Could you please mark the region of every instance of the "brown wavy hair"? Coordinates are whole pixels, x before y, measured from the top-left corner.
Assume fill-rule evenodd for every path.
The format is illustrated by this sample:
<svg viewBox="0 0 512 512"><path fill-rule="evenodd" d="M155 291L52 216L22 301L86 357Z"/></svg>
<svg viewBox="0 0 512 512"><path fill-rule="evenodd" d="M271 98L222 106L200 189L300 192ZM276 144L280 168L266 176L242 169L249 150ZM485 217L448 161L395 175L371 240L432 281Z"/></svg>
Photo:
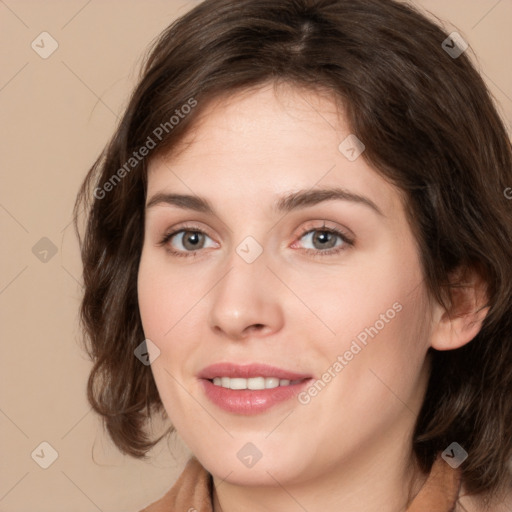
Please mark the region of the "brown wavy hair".
<svg viewBox="0 0 512 512"><path fill-rule="evenodd" d="M138 305L136 282L143 241L148 160L176 148L206 104L214 98L267 83L289 83L318 90L330 90L344 108L351 131L367 145L363 158L406 195L408 220L418 243L426 285L432 297L448 309L455 304L453 292L463 286L464 270L477 269L487 285L489 311L477 336L461 348L449 351L429 350L432 357L431 374L424 402L416 423L412 449L421 468L428 473L437 454L456 440L470 455L461 466L464 484L469 493L492 492L512 482L509 465L512 455L512 204L504 193L512 184L512 147L489 90L468 57L469 50L453 59L441 45L449 33L412 6L393 0L206 0L169 26L153 43L144 59L140 79L113 136L88 173L78 194L73 214L83 262L84 294L80 312L86 350L94 363L88 381L88 401L103 420L111 439L123 453L145 459L147 452L174 427L152 440L147 425L155 413L165 413L149 366L142 365L133 352L144 339ZM143 157L141 147L149 146L148 137L158 144ZM79 235L79 216L85 211L85 234ZM462 269L459 280L453 280L454 270ZM169 120L180 113L178 124ZM182 107L197 102L193 110Z"/></svg>

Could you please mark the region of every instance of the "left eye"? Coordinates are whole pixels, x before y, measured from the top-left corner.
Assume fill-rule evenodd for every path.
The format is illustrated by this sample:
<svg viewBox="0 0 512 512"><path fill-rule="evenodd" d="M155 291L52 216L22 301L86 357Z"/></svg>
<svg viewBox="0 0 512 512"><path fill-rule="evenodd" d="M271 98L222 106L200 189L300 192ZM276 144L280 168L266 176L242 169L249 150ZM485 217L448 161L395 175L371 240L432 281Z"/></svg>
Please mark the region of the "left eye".
<svg viewBox="0 0 512 512"><path fill-rule="evenodd" d="M331 231L322 230L318 229L313 229L300 237L302 239L306 239L313 243L313 249L318 250L326 249L330 249L336 246L336 236L339 240L340 236L335 233ZM315 244L320 244L316 247Z"/></svg>
<svg viewBox="0 0 512 512"><path fill-rule="evenodd" d="M300 237L299 239L306 239L314 245L312 249L307 248L304 250L308 253L310 252L316 255L322 256L331 254L335 254L347 249L347 247L352 246L354 242L351 237L336 229L332 228L321 227L321 228L306 229ZM336 244L337 240L341 243Z"/></svg>

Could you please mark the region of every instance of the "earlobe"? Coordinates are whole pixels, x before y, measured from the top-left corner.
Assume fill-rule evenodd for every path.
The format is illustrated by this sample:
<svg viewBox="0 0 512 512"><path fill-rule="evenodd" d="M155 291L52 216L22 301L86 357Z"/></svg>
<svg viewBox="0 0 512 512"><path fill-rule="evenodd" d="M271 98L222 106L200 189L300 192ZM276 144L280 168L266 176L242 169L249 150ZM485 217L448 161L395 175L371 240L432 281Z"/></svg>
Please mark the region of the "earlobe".
<svg viewBox="0 0 512 512"><path fill-rule="evenodd" d="M442 305L436 303L432 318L434 323L432 327L431 346L437 350L451 350L459 348L470 342L477 335L490 308L487 304L488 299L486 282L477 271L472 270L468 278L467 273L465 281L461 279L460 271L457 272L458 280L453 282L455 286L450 289L451 306L449 311L445 310Z"/></svg>

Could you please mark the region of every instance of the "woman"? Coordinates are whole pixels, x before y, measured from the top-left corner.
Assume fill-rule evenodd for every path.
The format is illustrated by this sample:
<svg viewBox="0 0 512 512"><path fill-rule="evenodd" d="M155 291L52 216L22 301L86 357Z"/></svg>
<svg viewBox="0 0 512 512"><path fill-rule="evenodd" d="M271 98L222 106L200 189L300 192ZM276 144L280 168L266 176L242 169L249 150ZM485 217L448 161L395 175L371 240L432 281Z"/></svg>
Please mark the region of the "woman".
<svg viewBox="0 0 512 512"><path fill-rule="evenodd" d="M396 511L510 510L512 499L510 465L512 454L512 208L504 192L512 182L512 150L506 131L482 80L467 57L462 36L449 35L411 7L392 0L206 0L169 27L155 43L117 132L84 181L75 209L87 208L87 225L82 247L85 292L81 312L93 365L87 394L120 451L140 458L163 437L149 439L147 421L159 411L194 454L180 478L165 496L144 509L148 511Z"/></svg>

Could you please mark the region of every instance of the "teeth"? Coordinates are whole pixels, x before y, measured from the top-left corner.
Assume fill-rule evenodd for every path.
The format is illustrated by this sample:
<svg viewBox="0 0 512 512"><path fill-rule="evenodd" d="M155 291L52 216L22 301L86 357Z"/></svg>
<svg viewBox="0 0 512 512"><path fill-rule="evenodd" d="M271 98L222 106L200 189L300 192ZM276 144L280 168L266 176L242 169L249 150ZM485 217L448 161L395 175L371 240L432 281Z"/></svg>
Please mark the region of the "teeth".
<svg viewBox="0 0 512 512"><path fill-rule="evenodd" d="M281 381L277 378L266 378L265 377L264 382L265 389L269 389L273 388L278 387L281 385Z"/></svg>
<svg viewBox="0 0 512 512"><path fill-rule="evenodd" d="M280 379L272 377L255 377L247 379L243 378L217 377L212 380L214 385L234 390L245 390L243 389L256 390L271 389L280 386L286 386L300 382L301 382L301 379L292 381L285 379Z"/></svg>

